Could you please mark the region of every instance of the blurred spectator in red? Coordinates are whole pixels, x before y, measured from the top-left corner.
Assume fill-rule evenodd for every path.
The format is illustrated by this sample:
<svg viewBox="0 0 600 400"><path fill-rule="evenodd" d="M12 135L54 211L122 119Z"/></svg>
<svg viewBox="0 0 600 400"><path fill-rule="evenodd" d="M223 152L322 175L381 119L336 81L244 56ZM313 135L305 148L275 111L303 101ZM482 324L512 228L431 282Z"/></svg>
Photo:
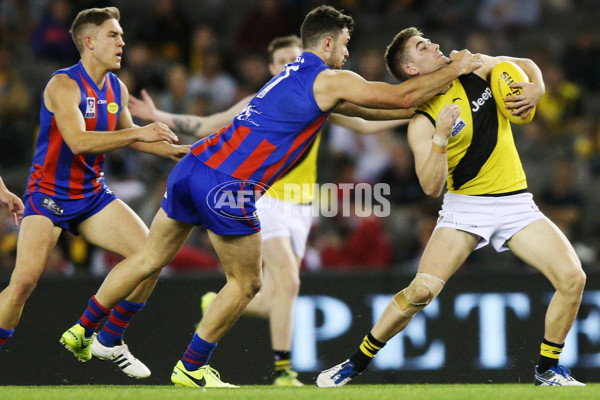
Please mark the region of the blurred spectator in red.
<svg viewBox="0 0 600 400"><path fill-rule="evenodd" d="M341 221L343 225L339 232L327 237L321 251L321 261L324 269L384 269L389 267L393 257L393 249L391 241L383 228L382 219L376 216L364 217L348 217Z"/></svg>
<svg viewBox="0 0 600 400"><path fill-rule="evenodd" d="M393 247L390 237L384 230L382 218L375 216L373 212L373 186L369 185L370 190L366 190L366 186L358 187L353 159L343 156L339 156L335 164L336 174L339 178L337 184L337 192L330 194L335 197L328 200L337 203L337 208L328 207L328 210L338 209L334 218L331 232L324 233L320 244L321 252L321 261L324 268L329 269L355 269L359 268L376 269L388 268L393 258ZM323 201L328 199L321 198L321 205L324 205Z"/></svg>
<svg viewBox="0 0 600 400"><path fill-rule="evenodd" d="M50 0L45 13L36 26L31 37L32 50L36 57L57 62L66 65L75 64L79 58L78 52L73 42L69 32L72 20L73 11L70 3L66 0Z"/></svg>

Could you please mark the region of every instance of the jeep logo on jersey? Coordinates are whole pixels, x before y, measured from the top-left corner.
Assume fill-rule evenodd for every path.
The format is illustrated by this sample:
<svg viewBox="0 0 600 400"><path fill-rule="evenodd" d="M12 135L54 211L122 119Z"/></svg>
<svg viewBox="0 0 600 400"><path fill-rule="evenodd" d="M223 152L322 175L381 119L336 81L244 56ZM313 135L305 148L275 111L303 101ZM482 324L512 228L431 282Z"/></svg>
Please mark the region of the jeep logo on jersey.
<svg viewBox="0 0 600 400"><path fill-rule="evenodd" d="M84 117L87 118L95 118L96 114L96 109L95 104L96 106L96 99L93 97L87 97L86 102L86 109Z"/></svg>
<svg viewBox="0 0 600 400"><path fill-rule="evenodd" d="M61 215L64 213L64 209L57 204L54 200L49 197L43 195L42 199L41 206L56 215Z"/></svg>
<svg viewBox="0 0 600 400"><path fill-rule="evenodd" d="M223 183L212 188L208 194L206 201L209 208L215 213L223 217L238 220L249 220L253 222L256 218L253 212L255 202L270 188L261 182L253 181L242 181L236 180Z"/></svg>
<svg viewBox="0 0 600 400"><path fill-rule="evenodd" d="M481 97L476 100L471 102L473 105L472 112L477 112L479 109L486 101L487 100L492 97L492 95L491 88L487 87L485 91L482 93Z"/></svg>

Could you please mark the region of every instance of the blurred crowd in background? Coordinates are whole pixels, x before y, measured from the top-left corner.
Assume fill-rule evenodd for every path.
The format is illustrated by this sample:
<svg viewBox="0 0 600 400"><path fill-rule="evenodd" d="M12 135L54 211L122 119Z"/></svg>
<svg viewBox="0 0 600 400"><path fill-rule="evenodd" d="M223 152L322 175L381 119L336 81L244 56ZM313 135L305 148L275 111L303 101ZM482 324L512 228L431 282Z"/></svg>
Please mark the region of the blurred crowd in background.
<svg viewBox="0 0 600 400"><path fill-rule="evenodd" d="M384 67L384 49L398 31L411 25L419 28L446 53L461 48L494 56L507 55L534 59L544 74L546 91L532 123L512 128L535 201L572 241L587 271L600 267L600 24L600 1L589 0L207 0L0 0L0 174L11 191L22 196L34 150L42 88L53 71L78 63L79 56L68 31L77 12L87 7L118 6L126 41L122 68L117 74L135 97L146 88L159 108L174 113L208 115L226 109L240 99L257 91L269 79L266 45L275 37L298 33L305 14L319 4L328 4L346 11L357 21L349 48L350 57L344 66L369 80L395 82ZM391 208L390 217L316 217L303 266L307 270L391 270L413 274L420 254L434 228L441 199L427 198L420 189L406 137L406 128L364 136L331 124L325 129L318 161L318 181L337 183L389 183ZM108 154L105 169L108 186L149 224L164 194L166 178L173 165L171 161L125 149ZM46 274L64 275L105 274L120 258L89 246L84 240L64 232L47 266ZM166 274L195 273L219 269L219 263L202 229L197 229L175 261L166 270ZM462 268L462 273L485 273L491 271L527 274L531 269L506 252L499 256L490 248L476 251ZM9 276L13 267L18 231L12 224L12 216L0 213L0 276ZM196 139L179 135L182 142L193 143Z"/></svg>

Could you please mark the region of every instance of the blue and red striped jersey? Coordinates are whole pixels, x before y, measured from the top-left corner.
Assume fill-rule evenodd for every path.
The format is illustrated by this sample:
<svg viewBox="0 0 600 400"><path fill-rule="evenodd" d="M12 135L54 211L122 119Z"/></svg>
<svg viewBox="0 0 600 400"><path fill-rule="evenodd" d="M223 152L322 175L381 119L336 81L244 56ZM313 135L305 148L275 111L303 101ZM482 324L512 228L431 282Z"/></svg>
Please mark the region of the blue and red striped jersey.
<svg viewBox="0 0 600 400"><path fill-rule="evenodd" d="M231 125L197 142L192 146L191 151L197 158L208 166L238 179L255 181L270 185L280 177L297 162L305 151L310 148L318 133L330 114L331 110L323 111L318 107L314 97L313 84L317 75L328 67L321 58L312 53L305 52L293 63L287 64L285 70L271 79L234 119Z"/></svg>
<svg viewBox="0 0 600 400"><path fill-rule="evenodd" d="M64 140L56 124L54 114L47 109L42 91L40 118L40 127L36 144L36 149L27 186L27 193L40 192L53 196L59 199L81 199L92 195L100 191L104 184L104 179L102 169L105 156L101 154L75 155ZM78 83L81 94L81 100L79 108L85 120L86 131L114 131L122 108L121 97L121 90L118 78L112 72L106 75L104 87L100 89L88 75L81 62L74 66L56 71L52 76L59 74L65 74Z"/></svg>

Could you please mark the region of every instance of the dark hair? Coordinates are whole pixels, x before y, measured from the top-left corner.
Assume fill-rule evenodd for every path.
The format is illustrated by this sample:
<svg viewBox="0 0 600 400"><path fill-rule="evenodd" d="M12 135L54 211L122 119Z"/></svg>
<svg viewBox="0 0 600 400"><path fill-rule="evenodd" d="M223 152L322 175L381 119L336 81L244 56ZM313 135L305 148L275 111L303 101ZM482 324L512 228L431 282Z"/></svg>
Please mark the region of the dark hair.
<svg viewBox="0 0 600 400"><path fill-rule="evenodd" d="M278 50L278 49L295 46L302 48L301 40L298 36L294 35L285 36L276 38L271 41L268 46L269 62L273 63L274 59L273 58L274 52Z"/></svg>
<svg viewBox="0 0 600 400"><path fill-rule="evenodd" d="M346 15L330 6L323 5L314 9L308 13L303 22L301 28L302 45L304 49L315 48L321 39L328 36L336 38L345 27L351 35L354 28L354 21L351 16Z"/></svg>
<svg viewBox="0 0 600 400"><path fill-rule="evenodd" d="M399 32L388 46L385 53L385 60L388 71L396 78L400 81L405 81L410 78L404 71L403 67L408 61L405 50L405 45L408 39L414 36L421 36L424 34L415 27L410 27Z"/></svg>
<svg viewBox="0 0 600 400"><path fill-rule="evenodd" d="M93 8L80 11L74 21L69 32L71 35L74 42L80 53L84 50L83 40L83 32L86 25L91 24L98 26L102 25L106 20L113 19L120 20L120 11L115 7L108 7L104 8Z"/></svg>

